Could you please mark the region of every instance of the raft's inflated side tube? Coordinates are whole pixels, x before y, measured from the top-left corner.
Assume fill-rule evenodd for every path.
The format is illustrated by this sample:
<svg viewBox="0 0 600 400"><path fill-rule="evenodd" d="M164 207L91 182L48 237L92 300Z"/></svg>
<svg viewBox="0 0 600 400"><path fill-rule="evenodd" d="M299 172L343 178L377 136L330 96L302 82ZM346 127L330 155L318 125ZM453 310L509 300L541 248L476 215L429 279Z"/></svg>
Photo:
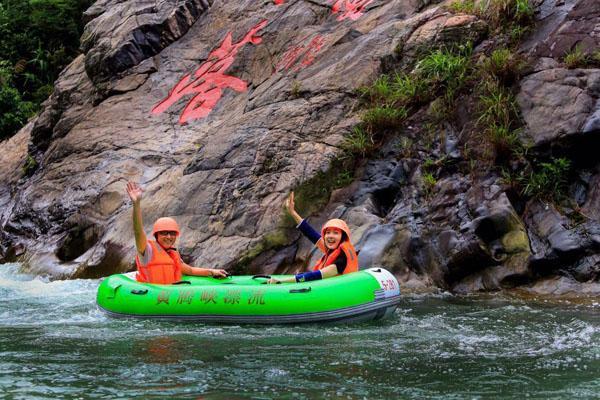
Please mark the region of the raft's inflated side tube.
<svg viewBox="0 0 600 400"><path fill-rule="evenodd" d="M363 321L380 319L390 316L397 307L400 300L399 285L394 276L383 268L371 268L354 273L316 281L288 284L266 285L266 277L236 276L224 279L184 276L182 281L173 285L161 285L136 282L132 274L118 274L106 278L98 288L97 305L110 316L154 318L226 323L254 323L269 324L348 321ZM278 279L287 276L273 276Z"/></svg>

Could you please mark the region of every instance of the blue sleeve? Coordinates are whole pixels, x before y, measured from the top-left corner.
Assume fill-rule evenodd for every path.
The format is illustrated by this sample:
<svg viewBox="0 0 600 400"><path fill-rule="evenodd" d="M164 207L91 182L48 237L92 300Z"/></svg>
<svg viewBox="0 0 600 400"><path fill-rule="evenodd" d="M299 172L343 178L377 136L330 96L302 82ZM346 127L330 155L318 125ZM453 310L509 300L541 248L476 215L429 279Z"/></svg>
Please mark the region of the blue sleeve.
<svg viewBox="0 0 600 400"><path fill-rule="evenodd" d="M317 242L321 237L321 235L316 231L314 229L307 221L306 219L303 219L299 225L297 227L303 235L309 239L312 243L317 243Z"/></svg>
<svg viewBox="0 0 600 400"><path fill-rule="evenodd" d="M319 271L314 271L298 274L295 277L297 283L301 282L305 282L322 279L322 276L321 271L317 270Z"/></svg>

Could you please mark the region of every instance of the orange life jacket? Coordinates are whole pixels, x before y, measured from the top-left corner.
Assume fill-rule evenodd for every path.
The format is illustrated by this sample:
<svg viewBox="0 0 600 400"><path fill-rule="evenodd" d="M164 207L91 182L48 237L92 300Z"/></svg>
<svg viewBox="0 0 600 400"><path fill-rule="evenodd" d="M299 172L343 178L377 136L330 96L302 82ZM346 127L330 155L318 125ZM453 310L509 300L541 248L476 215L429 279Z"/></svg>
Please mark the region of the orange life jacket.
<svg viewBox="0 0 600 400"><path fill-rule="evenodd" d="M148 243L152 248L152 258L146 265L142 265L139 258L139 253L136 257L136 264L137 268L136 281L143 282L161 284L171 284L180 281L182 277L182 270L181 259L178 252L174 249L164 250L157 242L149 240Z"/></svg>
<svg viewBox="0 0 600 400"><path fill-rule="evenodd" d="M319 270L334 263L341 253L343 251L346 256L347 264L342 274L346 274L358 271L358 257L356 251L353 246L349 241L345 241L340 244L337 249L331 251L327 249L322 238L320 238L316 245L319 249L325 253L313 268L314 271Z"/></svg>

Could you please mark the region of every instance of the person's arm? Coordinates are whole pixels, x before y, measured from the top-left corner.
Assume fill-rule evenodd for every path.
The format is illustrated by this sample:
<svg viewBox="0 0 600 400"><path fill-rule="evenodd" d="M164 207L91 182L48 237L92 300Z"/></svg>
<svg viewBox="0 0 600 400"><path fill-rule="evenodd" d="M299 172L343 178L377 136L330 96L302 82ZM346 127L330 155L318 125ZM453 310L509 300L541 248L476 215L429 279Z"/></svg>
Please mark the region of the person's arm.
<svg viewBox="0 0 600 400"><path fill-rule="evenodd" d="M290 214L297 224L297 229L313 243L317 243L321 236L310 224L297 213L295 209L294 192L291 192L288 198L285 203L285 206L289 214Z"/></svg>
<svg viewBox="0 0 600 400"><path fill-rule="evenodd" d="M283 279L271 278L266 282L270 284L287 283L305 282L330 278L338 275L338 265L332 264L325 267L320 270L297 274L295 276Z"/></svg>
<svg viewBox="0 0 600 400"><path fill-rule="evenodd" d="M339 275L338 274L338 268L335 264L331 264L321 269L322 279L325 279Z"/></svg>
<svg viewBox="0 0 600 400"><path fill-rule="evenodd" d="M182 262L182 272L184 275L197 276L210 276L218 278L226 278L229 274L225 270L221 269L214 269L194 267Z"/></svg>
<svg viewBox="0 0 600 400"><path fill-rule="evenodd" d="M143 229L141 206L141 202L143 191L135 182L128 182L126 190L133 203L133 228L137 252L143 256L147 245L147 238Z"/></svg>

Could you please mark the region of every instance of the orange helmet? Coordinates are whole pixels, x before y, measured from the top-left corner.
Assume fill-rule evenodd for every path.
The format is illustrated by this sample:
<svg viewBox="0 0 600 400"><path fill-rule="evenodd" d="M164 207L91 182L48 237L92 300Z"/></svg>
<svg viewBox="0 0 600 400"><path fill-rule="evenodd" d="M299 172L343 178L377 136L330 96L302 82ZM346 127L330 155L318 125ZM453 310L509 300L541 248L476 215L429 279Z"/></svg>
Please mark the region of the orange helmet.
<svg viewBox="0 0 600 400"><path fill-rule="evenodd" d="M173 218L167 217L161 217L155 221L152 232L153 237L157 232L166 231L176 231L177 237L181 234L177 223Z"/></svg>
<svg viewBox="0 0 600 400"><path fill-rule="evenodd" d="M350 235L350 230L347 224L343 220L339 219L331 219L324 224L321 231L321 237L324 237L326 228L336 228L340 230L345 233L349 241L350 241L351 236Z"/></svg>

